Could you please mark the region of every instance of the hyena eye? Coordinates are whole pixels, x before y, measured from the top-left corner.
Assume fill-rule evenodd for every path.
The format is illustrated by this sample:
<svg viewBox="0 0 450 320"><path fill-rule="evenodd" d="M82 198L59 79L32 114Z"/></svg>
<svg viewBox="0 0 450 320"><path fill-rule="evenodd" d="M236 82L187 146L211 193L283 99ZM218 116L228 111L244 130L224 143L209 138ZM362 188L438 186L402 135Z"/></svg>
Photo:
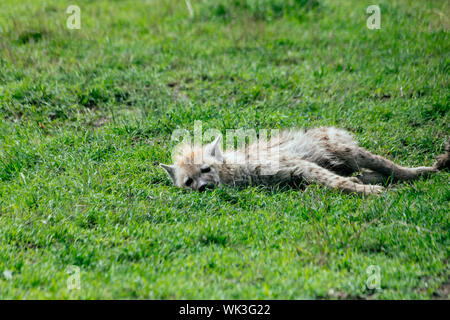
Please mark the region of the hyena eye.
<svg viewBox="0 0 450 320"><path fill-rule="evenodd" d="M188 178L185 183L186 186L190 186L192 184L193 180L192 178Z"/></svg>
<svg viewBox="0 0 450 320"><path fill-rule="evenodd" d="M203 167L205 168L201 168L201 173L207 173L211 171L211 168L209 167Z"/></svg>

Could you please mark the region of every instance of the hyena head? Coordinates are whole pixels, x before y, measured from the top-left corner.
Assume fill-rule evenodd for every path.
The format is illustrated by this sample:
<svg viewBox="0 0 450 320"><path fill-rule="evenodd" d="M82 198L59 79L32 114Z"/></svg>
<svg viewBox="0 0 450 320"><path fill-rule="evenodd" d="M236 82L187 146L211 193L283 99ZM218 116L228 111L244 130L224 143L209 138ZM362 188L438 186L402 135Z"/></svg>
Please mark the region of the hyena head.
<svg viewBox="0 0 450 320"><path fill-rule="evenodd" d="M221 148L222 137L218 136L212 143L202 147L185 144L178 147L175 154L175 163L172 165L160 164L161 167L165 169L168 175L174 184L179 187L191 190L203 191L207 189L212 189L220 184L219 170L221 165L223 164L223 158Z"/></svg>

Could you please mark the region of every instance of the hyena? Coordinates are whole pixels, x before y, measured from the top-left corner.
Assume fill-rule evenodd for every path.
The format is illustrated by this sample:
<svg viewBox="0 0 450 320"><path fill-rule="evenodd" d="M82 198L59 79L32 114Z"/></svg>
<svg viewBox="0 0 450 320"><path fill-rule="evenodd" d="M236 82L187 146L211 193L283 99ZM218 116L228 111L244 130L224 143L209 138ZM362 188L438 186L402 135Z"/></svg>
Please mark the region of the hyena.
<svg viewBox="0 0 450 320"><path fill-rule="evenodd" d="M375 155L359 146L350 133L344 130L332 127L323 127L314 129L282 131L264 144L253 143L240 149L223 152L221 146L222 137L218 136L212 143L204 146L194 146L187 144L181 144L175 154L175 163L171 165L159 164L164 168L175 185L182 188L201 191L219 186L223 184L236 186L255 185L270 185L300 181L308 183L318 183L347 193L378 194L384 190L384 186L376 185L386 181L413 180L425 175L435 173L444 168L449 168L450 160L450 145L446 144L446 153L439 156L433 166L429 167L424 166L411 168L398 165L383 157Z"/></svg>

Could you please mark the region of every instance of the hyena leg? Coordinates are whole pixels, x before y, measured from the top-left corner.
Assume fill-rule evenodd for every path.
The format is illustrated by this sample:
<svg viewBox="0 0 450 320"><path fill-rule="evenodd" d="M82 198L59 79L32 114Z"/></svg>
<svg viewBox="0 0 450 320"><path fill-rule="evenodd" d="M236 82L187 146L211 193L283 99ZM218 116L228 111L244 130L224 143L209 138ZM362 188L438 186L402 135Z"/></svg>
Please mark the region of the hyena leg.
<svg viewBox="0 0 450 320"><path fill-rule="evenodd" d="M391 176L395 180L411 180L419 178L421 176L426 175L437 172L439 170L435 167L419 167L411 168L400 166L389 160L380 156L373 154L366 150L362 148L358 148L356 151L355 159L360 167L370 169L386 176L387 177Z"/></svg>
<svg viewBox="0 0 450 320"><path fill-rule="evenodd" d="M356 176L357 181L364 184L383 184L387 182L389 178L389 177L378 172L365 170L360 170L362 171L358 174Z"/></svg>
<svg viewBox="0 0 450 320"><path fill-rule="evenodd" d="M327 169L316 164L305 160L300 160L293 170L292 174L300 177L308 182L316 182L326 186L340 190L347 193L355 192L367 195L372 194L380 194L384 189L383 187L374 185L367 185L355 182L352 178L340 176Z"/></svg>

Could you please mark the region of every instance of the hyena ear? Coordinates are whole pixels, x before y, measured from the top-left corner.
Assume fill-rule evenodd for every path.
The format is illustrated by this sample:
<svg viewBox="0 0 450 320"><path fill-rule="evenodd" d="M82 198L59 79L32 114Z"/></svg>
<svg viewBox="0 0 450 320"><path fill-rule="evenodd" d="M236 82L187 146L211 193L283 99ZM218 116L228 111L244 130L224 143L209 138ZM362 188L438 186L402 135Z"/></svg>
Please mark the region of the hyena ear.
<svg viewBox="0 0 450 320"><path fill-rule="evenodd" d="M172 165L160 164L161 167L165 169L168 175L174 184L176 184L176 167Z"/></svg>
<svg viewBox="0 0 450 320"><path fill-rule="evenodd" d="M222 135L218 135L214 141L210 144L207 147L207 151L211 156L215 157L218 161L223 162L223 157L221 149Z"/></svg>

